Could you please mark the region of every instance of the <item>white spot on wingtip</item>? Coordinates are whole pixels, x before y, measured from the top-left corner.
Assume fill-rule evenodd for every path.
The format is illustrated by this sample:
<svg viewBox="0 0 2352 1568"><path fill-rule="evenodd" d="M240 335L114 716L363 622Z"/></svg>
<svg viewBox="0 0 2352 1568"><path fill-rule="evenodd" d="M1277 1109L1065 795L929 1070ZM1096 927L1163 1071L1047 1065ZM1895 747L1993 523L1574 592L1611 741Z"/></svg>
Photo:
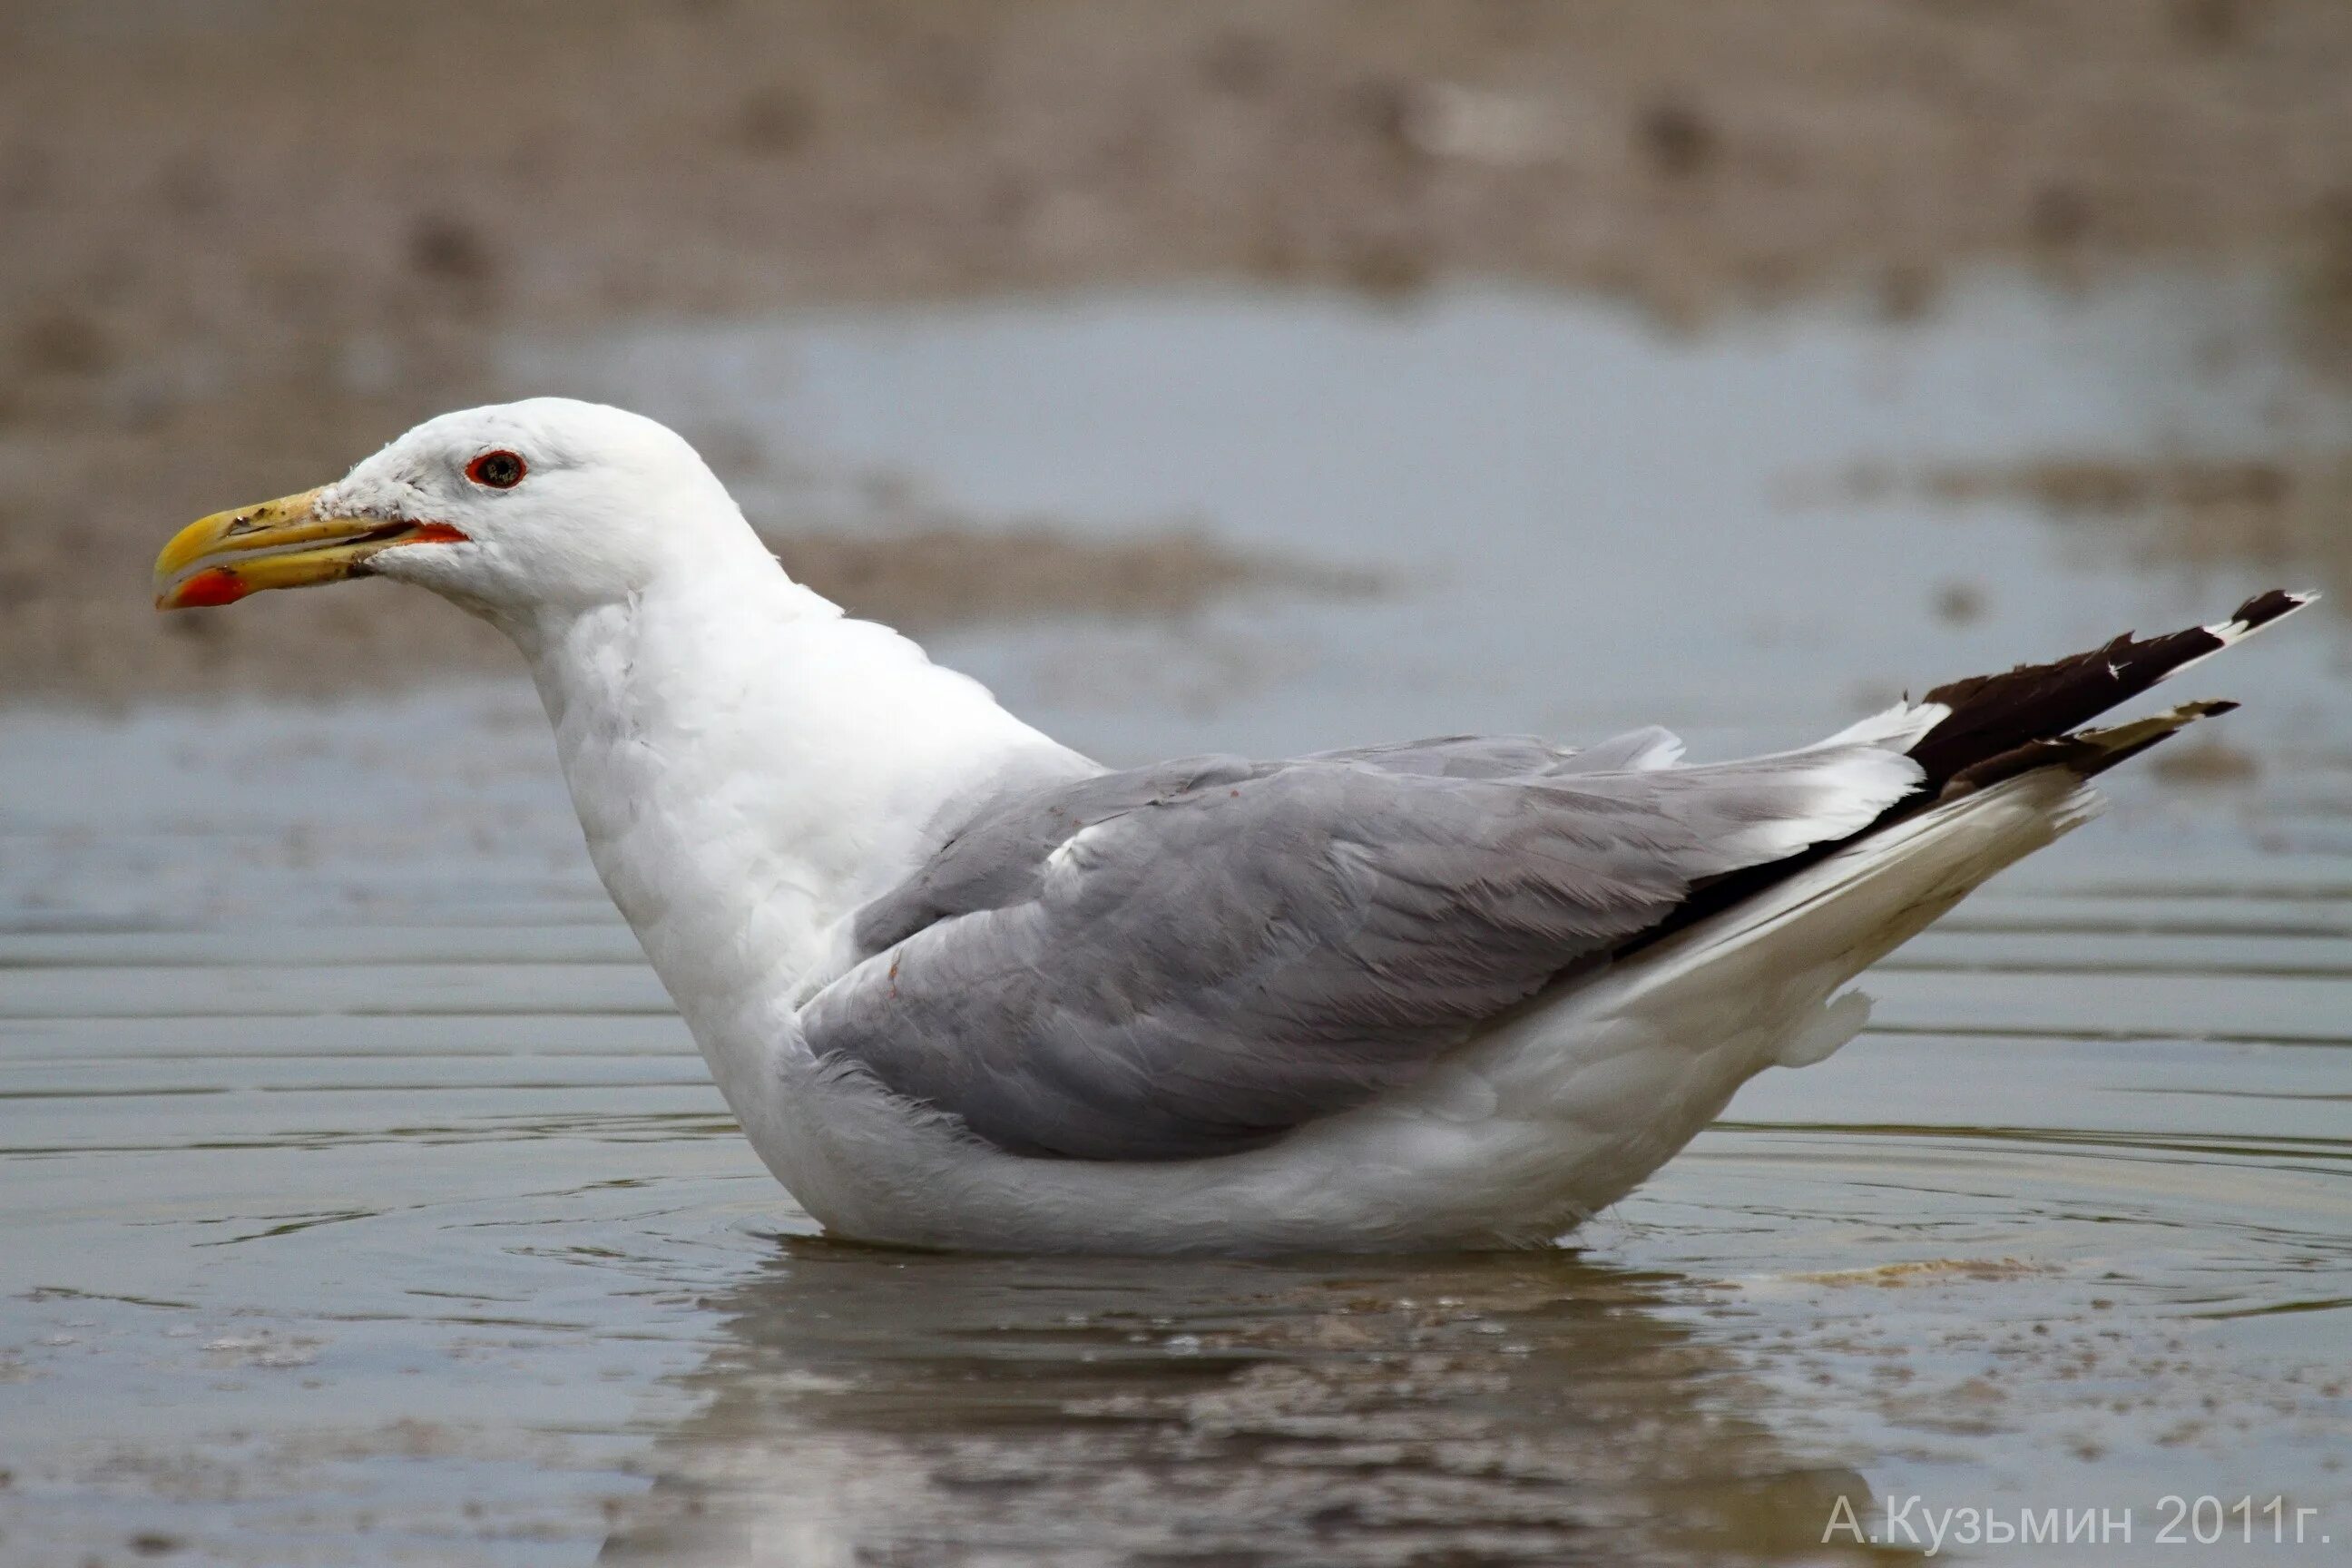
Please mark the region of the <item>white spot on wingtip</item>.
<svg viewBox="0 0 2352 1568"><path fill-rule="evenodd" d="M2284 593L2283 597L2289 601L2288 607L2256 624L2238 619L2207 625L2200 628L2217 640L2218 647L2178 666L2159 679L2168 679L2202 663L2216 653L2274 625L2308 605L2321 596L2318 591L2305 591Z"/></svg>

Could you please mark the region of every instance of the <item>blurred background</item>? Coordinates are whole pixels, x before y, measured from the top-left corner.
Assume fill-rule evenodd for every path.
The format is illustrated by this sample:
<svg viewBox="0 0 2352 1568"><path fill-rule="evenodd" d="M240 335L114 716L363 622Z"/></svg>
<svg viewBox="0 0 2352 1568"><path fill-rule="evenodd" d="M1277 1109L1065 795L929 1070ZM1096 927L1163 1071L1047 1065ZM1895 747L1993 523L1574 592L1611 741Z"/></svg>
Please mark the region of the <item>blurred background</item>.
<svg viewBox="0 0 2352 1568"><path fill-rule="evenodd" d="M2352 921L2352 9L2335 0L838 0L0 1L0 1562L1499 1563L1785 1561L1818 1555L1832 1501L2137 1510L2144 1542L2163 1493L2285 1500L2348 1535ZM533 698L510 649L444 604L376 582L158 617L147 577L157 546L194 516L319 484L429 414L544 392L626 404L695 440L794 574L984 679L1016 710L1114 764L1214 748L1265 754L1476 728L1584 740L1660 721L1706 756L1799 742L1942 679L2214 617L2259 587L2335 588L2320 607L2183 683L2249 706L2116 775L2110 817L2017 870L1871 975L1877 1022L1832 1064L1759 1079L1681 1161L1558 1253L1517 1259L1129 1265L908 1258L824 1242L756 1164L585 862ZM2231 1537L2189 1556L2266 1563L2292 1542Z"/></svg>
<svg viewBox="0 0 2352 1568"><path fill-rule="evenodd" d="M1049 3L629 4L80 0L0 6L0 571L14 694L122 697L269 671L312 689L498 659L485 635L388 592L272 603L240 617L149 618L135 591L156 539L174 520L320 481L429 413L561 384L516 363L519 342L594 342L646 323L724 323L827 308L1205 286L1412 310L1468 280L1614 303L1669 336L1833 296L1893 322L1933 321L1957 283L2000 265L2072 289L2147 264L2276 277L2294 311L2296 348L2332 354L2352 326L2352 170L2346 167L2352 19L2328 0L1794 0L1782 4ZM2207 512L2197 547L2277 552L2302 533L2342 537L2300 514L2318 476L2248 443L2217 468L2095 448L2038 455L2089 462L2022 476L2034 499L2065 510ZM930 516L932 551L885 560L772 504L758 511L809 576L859 608L918 622L1038 609L1047 556L1003 571L976 563L950 517ZM732 481L840 456L736 410L655 408L684 420ZM1064 608L1205 593L1214 565L1184 552L1084 559ZM662 399L620 377L604 394L642 404ZM1196 498L1172 492L1128 504L1182 511ZM865 524L905 509L885 494Z"/></svg>

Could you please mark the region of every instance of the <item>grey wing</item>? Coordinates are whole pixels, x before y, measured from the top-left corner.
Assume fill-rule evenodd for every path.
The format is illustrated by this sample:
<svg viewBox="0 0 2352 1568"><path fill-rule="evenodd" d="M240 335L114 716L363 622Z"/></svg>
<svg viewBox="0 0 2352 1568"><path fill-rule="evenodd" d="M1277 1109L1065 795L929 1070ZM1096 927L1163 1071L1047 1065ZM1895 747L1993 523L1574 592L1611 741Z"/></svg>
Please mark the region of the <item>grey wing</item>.
<svg viewBox="0 0 2352 1568"><path fill-rule="evenodd" d="M859 913L855 935L866 958L810 1000L800 1015L813 1049L859 1062L888 1089L956 1114L978 1135L1016 1152L1108 1159L1188 1158L1241 1150L1400 1086L1579 960L1608 950L1667 915L1700 879L1773 859L1858 829L1917 784L1917 766L1892 752L1853 744L1718 766L1507 776L1383 765L1361 754L1258 764L1230 757L1196 759L1034 791L985 811L915 878Z"/></svg>
<svg viewBox="0 0 2352 1568"><path fill-rule="evenodd" d="M1047 854L1076 832L1134 809L1195 795L1215 784L1235 785L1286 768L1321 763L1357 763L1384 772L1467 779L1539 779L1583 773L1645 770L1670 766L1682 755L1682 742L1663 728L1652 727L1619 735L1580 752L1527 736L1451 735L1315 753L1290 763L1263 763L1227 754L1202 755L1076 780L1018 784L985 804L917 874L857 912L854 938L861 953L878 952L946 916L1002 905L1033 892Z"/></svg>
<svg viewBox="0 0 2352 1568"><path fill-rule="evenodd" d="M1353 761L1391 772L1432 773L1458 778L1521 778L1559 777L1580 773L1643 770L1674 765L1683 753L1682 741L1666 730L1654 726L1622 734L1581 750L1560 747L1531 736L1453 735L1314 753L1301 761Z"/></svg>

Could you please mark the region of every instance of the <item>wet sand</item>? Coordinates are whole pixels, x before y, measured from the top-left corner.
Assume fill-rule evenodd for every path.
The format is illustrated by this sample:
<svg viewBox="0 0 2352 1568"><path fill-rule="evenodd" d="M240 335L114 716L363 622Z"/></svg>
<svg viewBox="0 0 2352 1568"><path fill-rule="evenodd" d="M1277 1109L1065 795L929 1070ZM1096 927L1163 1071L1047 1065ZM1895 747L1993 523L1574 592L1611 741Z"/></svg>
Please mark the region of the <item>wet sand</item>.
<svg viewBox="0 0 2352 1568"><path fill-rule="evenodd" d="M479 630L386 594L255 605L232 621L153 621L142 605L154 542L192 515L317 483L426 413L545 387L501 374L495 346L515 332L576 331L635 318L742 319L827 302L1205 278L1329 285L1399 299L1443 279L1507 279L1602 292L1678 323L1830 287L1864 289L1894 317L1934 312L1954 268L1999 257L2078 277L2133 259L2261 263L2298 279L2316 346L2337 337L2351 274L2352 14L2327 0L1963 0L1690 5L995 4L577 5L196 0L173 8L104 0L0 5L0 629L11 694L124 697L223 685L318 691L499 664ZM1198 561L1180 551L1063 571L1044 534L1034 576L1076 578L1062 593L981 594L991 612L1132 607L1191 596ZM824 537L804 550L813 577L858 607L924 618L943 563ZM803 527L782 512L760 520L787 541Z"/></svg>
<svg viewBox="0 0 2352 1568"><path fill-rule="evenodd" d="M2022 502L2077 529L2101 529L2143 560L2199 563L2235 562L2274 571L2304 571L2341 604L2352 584L2352 460L2339 452L2291 455L2172 456L2073 454L1987 468L1946 465L1906 475L1866 465L1843 477L1843 485L1857 500L1904 488L1956 509Z"/></svg>

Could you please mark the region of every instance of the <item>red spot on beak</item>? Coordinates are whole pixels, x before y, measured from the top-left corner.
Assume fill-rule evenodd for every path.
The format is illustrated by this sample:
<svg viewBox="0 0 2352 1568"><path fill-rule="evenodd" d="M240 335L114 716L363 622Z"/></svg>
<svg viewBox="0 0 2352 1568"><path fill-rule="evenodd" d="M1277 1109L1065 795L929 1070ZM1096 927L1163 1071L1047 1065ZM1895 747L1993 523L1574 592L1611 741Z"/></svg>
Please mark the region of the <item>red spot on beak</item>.
<svg viewBox="0 0 2352 1568"><path fill-rule="evenodd" d="M429 521L417 525L402 542L468 542L470 537L456 527L446 522Z"/></svg>
<svg viewBox="0 0 2352 1568"><path fill-rule="evenodd" d="M169 596L172 607L216 607L233 603L246 596L252 591L247 584L234 572L225 567L212 567L195 574L173 589Z"/></svg>

